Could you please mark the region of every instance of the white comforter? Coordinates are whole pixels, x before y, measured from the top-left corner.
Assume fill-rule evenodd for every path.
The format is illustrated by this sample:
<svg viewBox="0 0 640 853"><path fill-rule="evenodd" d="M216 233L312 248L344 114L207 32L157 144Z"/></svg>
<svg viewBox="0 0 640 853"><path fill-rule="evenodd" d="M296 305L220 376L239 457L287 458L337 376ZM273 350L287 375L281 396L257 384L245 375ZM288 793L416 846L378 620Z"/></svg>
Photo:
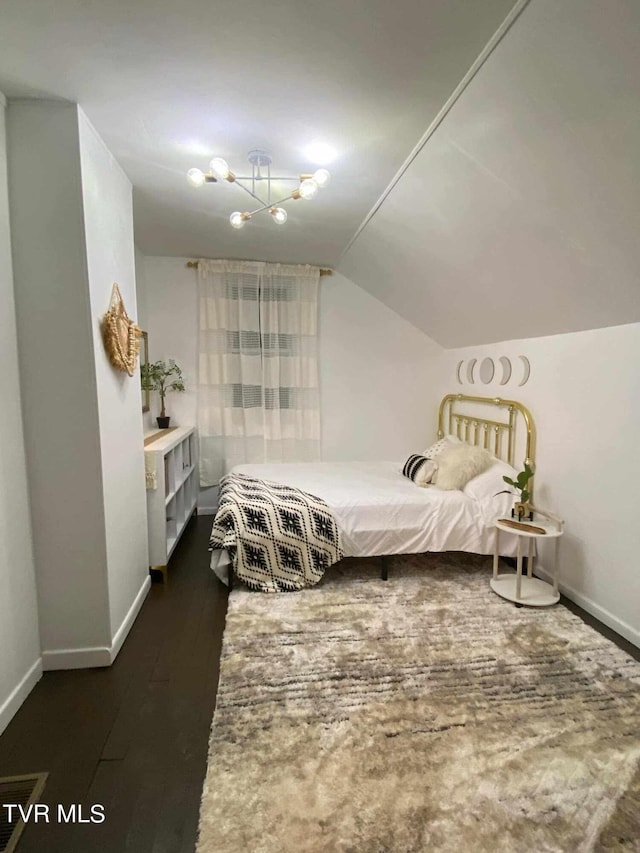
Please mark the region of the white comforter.
<svg viewBox="0 0 640 853"><path fill-rule="evenodd" d="M507 514L514 498L508 495L477 500L461 491L443 491L436 487L420 488L401 474L401 462L349 462L345 463L277 463L237 465L232 471L266 480L284 483L299 488L324 500L334 512L342 537L342 545L346 556L375 556L432 551L464 551L483 554L493 553L496 518ZM502 535L500 541L502 555L515 555L516 536ZM497 477L495 492L504 487L501 478Z"/></svg>

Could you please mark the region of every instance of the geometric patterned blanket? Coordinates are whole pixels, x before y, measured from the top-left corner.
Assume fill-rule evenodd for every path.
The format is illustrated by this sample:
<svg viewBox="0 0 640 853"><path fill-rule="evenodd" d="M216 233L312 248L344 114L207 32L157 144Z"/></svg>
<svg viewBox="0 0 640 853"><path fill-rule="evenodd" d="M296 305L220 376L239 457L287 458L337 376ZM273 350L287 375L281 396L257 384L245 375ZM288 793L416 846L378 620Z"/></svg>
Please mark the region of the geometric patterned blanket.
<svg viewBox="0 0 640 853"><path fill-rule="evenodd" d="M231 559L231 567L239 579L252 589L264 592L275 592L297 590L317 584L328 567L342 559L343 555L338 528L331 509L321 499L293 487L261 480L241 474L228 474L220 482L219 506L214 519L209 549L227 549Z"/></svg>

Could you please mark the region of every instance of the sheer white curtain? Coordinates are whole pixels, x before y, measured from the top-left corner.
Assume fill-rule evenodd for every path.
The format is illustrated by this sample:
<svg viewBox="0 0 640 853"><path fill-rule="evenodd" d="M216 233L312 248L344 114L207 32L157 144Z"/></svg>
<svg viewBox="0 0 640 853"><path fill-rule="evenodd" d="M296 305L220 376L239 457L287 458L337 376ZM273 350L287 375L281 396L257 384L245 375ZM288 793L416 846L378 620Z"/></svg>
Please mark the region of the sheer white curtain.
<svg viewBox="0 0 640 853"><path fill-rule="evenodd" d="M216 261L200 260L198 268L199 290L199 340L198 425L200 444L200 479L203 486L215 485L233 465L245 462L316 460L320 458L320 424L317 349L317 328L319 269L311 267L239 261Z"/></svg>

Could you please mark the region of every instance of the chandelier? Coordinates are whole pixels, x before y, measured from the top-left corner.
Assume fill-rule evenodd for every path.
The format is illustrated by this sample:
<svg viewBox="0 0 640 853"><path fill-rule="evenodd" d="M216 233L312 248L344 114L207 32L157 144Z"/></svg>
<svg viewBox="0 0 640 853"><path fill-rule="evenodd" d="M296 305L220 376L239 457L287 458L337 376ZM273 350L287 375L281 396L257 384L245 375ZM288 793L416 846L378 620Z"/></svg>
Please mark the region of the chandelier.
<svg viewBox="0 0 640 853"><path fill-rule="evenodd" d="M326 186L330 179L330 173L324 167L312 173L302 174L296 177L271 176L271 157L268 152L260 149L254 149L248 153L248 160L252 167L251 175L245 176L233 174L224 158L216 157L210 161L208 173L194 167L187 172L187 179L192 186L200 187L207 183L214 183L223 180L234 183L261 205L252 211L235 211L230 216L230 225L239 230L258 213L268 212L276 224L281 225L287 221L287 212L281 205L288 201L301 199L312 200L318 193L319 189ZM296 183L298 186L289 195L274 201L272 197L272 181Z"/></svg>

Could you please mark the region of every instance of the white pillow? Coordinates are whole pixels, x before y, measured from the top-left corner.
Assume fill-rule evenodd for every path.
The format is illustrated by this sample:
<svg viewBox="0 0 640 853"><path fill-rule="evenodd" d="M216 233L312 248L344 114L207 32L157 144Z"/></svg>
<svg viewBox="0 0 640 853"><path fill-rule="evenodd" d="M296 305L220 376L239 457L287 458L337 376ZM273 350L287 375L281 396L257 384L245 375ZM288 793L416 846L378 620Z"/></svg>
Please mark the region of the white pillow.
<svg viewBox="0 0 640 853"><path fill-rule="evenodd" d="M487 450L461 442L447 448L437 455L438 470L432 480L433 484L444 490L462 490L470 480L483 472L491 465L492 457Z"/></svg>
<svg viewBox="0 0 640 853"><path fill-rule="evenodd" d="M501 478L506 475L513 479L517 478L517 473L514 468L505 462L494 458L493 463L485 471L474 477L464 486L464 493L477 500L483 500L487 498L492 498L499 492L510 489L509 485Z"/></svg>
<svg viewBox="0 0 640 853"><path fill-rule="evenodd" d="M434 458L443 452L447 448L463 443L457 436L449 435L443 438L438 440L424 451L423 451L422 455L430 459Z"/></svg>

